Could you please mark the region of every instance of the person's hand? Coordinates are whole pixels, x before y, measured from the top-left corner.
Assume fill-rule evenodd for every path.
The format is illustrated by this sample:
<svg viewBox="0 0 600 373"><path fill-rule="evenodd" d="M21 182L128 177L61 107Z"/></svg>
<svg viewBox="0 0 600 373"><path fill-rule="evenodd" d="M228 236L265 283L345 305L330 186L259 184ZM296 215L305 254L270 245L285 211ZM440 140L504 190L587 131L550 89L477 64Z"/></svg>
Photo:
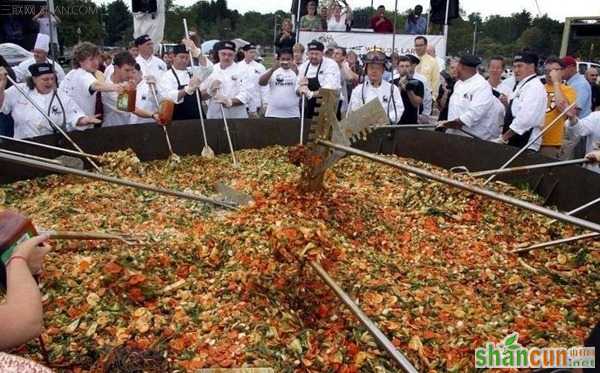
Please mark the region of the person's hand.
<svg viewBox="0 0 600 373"><path fill-rule="evenodd" d="M195 93L196 91L200 86L202 82L202 80L197 76L192 76L188 84L184 89L184 90L187 95L191 95Z"/></svg>
<svg viewBox="0 0 600 373"><path fill-rule="evenodd" d="M493 140L492 141L492 142L500 144L507 144L508 142L504 139L503 135L500 135L499 137Z"/></svg>
<svg viewBox="0 0 600 373"><path fill-rule="evenodd" d="M84 127L90 125L100 124L102 122L99 118L100 114L97 114L93 116L85 116L79 119L79 120L76 125L79 126Z"/></svg>
<svg viewBox="0 0 600 373"><path fill-rule="evenodd" d="M122 82L120 83L114 84L113 87L114 92L120 94L124 92L128 89L130 85L129 82Z"/></svg>
<svg viewBox="0 0 600 373"><path fill-rule="evenodd" d="M151 118L153 119L156 124L161 125L166 125L160 121L160 115L157 111L157 113L153 113Z"/></svg>
<svg viewBox="0 0 600 373"><path fill-rule="evenodd" d="M444 128L455 129L459 129L463 126L462 125L459 120L452 120L450 121L446 121L442 122L437 126L443 126Z"/></svg>
<svg viewBox="0 0 600 373"><path fill-rule="evenodd" d="M274 59L272 65L271 69L274 71L274 70L278 69L281 65L279 60L278 59Z"/></svg>
<svg viewBox="0 0 600 373"><path fill-rule="evenodd" d="M25 258L30 271L33 275L37 274L41 271L44 257L52 248L48 245L41 245L49 239L49 235L43 234L32 238L18 245L11 257L19 256Z"/></svg>
<svg viewBox="0 0 600 373"><path fill-rule="evenodd" d="M408 82L408 78L405 76L403 76L399 79L398 84L399 88L403 90L405 90Z"/></svg>
<svg viewBox="0 0 600 373"><path fill-rule="evenodd" d="M214 96L217 94L218 90L220 90L222 86L222 82L219 80L215 80L211 82L208 92L210 96Z"/></svg>
<svg viewBox="0 0 600 373"><path fill-rule="evenodd" d="M202 54L202 50L196 46L193 40L187 38L183 38L185 39L182 39L182 44L184 44L187 50L191 53L194 58L199 58Z"/></svg>
<svg viewBox="0 0 600 373"><path fill-rule="evenodd" d="M501 94L499 97L499 99L503 105L507 106L509 105L509 101L508 96L504 95L506 94Z"/></svg>
<svg viewBox="0 0 600 373"><path fill-rule="evenodd" d="M575 106L573 106L565 113L566 117L570 120L572 125L576 124L578 119L577 116L577 107Z"/></svg>
<svg viewBox="0 0 600 373"><path fill-rule="evenodd" d="M308 86L308 79L305 77L303 77L299 82L299 86Z"/></svg>
<svg viewBox="0 0 600 373"><path fill-rule="evenodd" d="M7 75L8 77L8 73L7 71L4 67L0 67L0 90L4 90L6 87L8 80Z"/></svg>
<svg viewBox="0 0 600 373"><path fill-rule="evenodd" d="M560 70L551 70L549 74L549 75L551 79L552 83L561 83L562 79L562 74Z"/></svg>
<svg viewBox="0 0 600 373"><path fill-rule="evenodd" d="M590 152L585 155L585 158L594 162L600 162L600 150L596 150Z"/></svg>
<svg viewBox="0 0 600 373"><path fill-rule="evenodd" d="M232 99L221 94L217 94L214 98L216 103L221 104L227 108L231 108L233 106Z"/></svg>
<svg viewBox="0 0 600 373"><path fill-rule="evenodd" d="M307 97L310 95L310 91L308 87L309 86L303 85L301 87L300 85L299 91L300 95L303 95Z"/></svg>
<svg viewBox="0 0 600 373"><path fill-rule="evenodd" d="M152 84L156 85L157 82L155 77L153 75L149 75L145 77L145 79L147 83L148 84Z"/></svg>

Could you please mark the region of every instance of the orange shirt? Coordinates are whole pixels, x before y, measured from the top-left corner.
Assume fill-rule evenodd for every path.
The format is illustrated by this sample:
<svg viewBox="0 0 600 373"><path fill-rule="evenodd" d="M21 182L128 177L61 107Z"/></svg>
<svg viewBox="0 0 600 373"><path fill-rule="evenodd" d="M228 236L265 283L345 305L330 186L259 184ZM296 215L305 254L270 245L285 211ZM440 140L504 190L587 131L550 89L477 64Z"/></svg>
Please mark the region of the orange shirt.
<svg viewBox="0 0 600 373"><path fill-rule="evenodd" d="M564 116L555 123L551 129L543 135L543 139L542 146L560 146L563 144L564 134L564 128L566 116ZM548 126L551 123L558 117L561 112L561 110L557 107L555 98L554 87L552 83L546 83L545 87L547 94L547 105L545 117L544 127ZM576 93L573 88L561 83L560 87L561 91L567 100L569 104L575 102L576 97Z"/></svg>

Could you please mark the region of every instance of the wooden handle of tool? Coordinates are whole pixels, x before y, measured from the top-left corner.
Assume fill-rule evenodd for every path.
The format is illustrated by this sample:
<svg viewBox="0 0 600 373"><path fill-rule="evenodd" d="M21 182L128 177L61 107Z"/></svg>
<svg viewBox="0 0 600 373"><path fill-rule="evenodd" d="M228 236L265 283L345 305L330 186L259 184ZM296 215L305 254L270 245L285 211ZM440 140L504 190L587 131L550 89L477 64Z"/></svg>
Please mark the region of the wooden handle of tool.
<svg viewBox="0 0 600 373"><path fill-rule="evenodd" d="M49 234L50 239L56 239L79 240L98 240L96 239L105 240L123 240L121 236L111 234L98 232L85 232L63 231L50 231L45 233Z"/></svg>

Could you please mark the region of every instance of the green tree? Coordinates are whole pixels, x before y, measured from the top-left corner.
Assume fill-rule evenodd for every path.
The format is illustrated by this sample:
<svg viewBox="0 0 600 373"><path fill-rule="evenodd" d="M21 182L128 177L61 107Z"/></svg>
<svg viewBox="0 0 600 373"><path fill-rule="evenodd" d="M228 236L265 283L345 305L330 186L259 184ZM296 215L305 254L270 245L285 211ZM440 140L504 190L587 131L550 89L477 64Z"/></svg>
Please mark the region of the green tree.
<svg viewBox="0 0 600 373"><path fill-rule="evenodd" d="M106 6L106 17L103 19L106 38L105 39L105 44L109 46L126 46L133 37L133 22L132 15L127 6L123 0L116 0Z"/></svg>
<svg viewBox="0 0 600 373"><path fill-rule="evenodd" d="M90 41L94 43L101 44L104 37L104 32L101 21L102 13L102 9L95 4L90 0L55 0L55 8L57 15L61 18L61 22L58 27L59 41L61 45L69 47L74 45L79 41Z"/></svg>

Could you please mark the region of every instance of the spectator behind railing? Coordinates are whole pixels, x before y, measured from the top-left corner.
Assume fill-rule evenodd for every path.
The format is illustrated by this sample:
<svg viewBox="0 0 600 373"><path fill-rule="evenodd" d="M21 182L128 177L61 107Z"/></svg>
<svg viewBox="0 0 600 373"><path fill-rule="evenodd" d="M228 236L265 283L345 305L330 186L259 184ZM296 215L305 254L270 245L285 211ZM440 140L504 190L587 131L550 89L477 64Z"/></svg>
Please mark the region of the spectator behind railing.
<svg viewBox="0 0 600 373"><path fill-rule="evenodd" d="M342 6L337 2L332 2L328 10L327 19L327 31L349 31L351 23L352 15L352 10L346 2L342 0L345 6L343 13L342 10Z"/></svg>
<svg viewBox="0 0 600 373"><path fill-rule="evenodd" d="M291 20L286 18L282 22L281 27L281 31L277 38L277 42L275 43L277 50L282 49L292 49L295 43L296 34L292 30L292 24Z"/></svg>
<svg viewBox="0 0 600 373"><path fill-rule="evenodd" d="M389 19L385 17L385 9L384 5L380 5L377 9L375 15L371 18L370 25L374 32L379 33L393 33L393 23Z"/></svg>
<svg viewBox="0 0 600 373"><path fill-rule="evenodd" d="M414 35L421 34L425 34L427 30L427 21L426 17L422 16L423 9L421 5L416 5L414 10L410 12L406 21L405 28L405 33Z"/></svg>
<svg viewBox="0 0 600 373"><path fill-rule="evenodd" d="M316 14L317 6L315 1L309 1L307 5L307 14L300 18L300 31L322 31L321 17Z"/></svg>

